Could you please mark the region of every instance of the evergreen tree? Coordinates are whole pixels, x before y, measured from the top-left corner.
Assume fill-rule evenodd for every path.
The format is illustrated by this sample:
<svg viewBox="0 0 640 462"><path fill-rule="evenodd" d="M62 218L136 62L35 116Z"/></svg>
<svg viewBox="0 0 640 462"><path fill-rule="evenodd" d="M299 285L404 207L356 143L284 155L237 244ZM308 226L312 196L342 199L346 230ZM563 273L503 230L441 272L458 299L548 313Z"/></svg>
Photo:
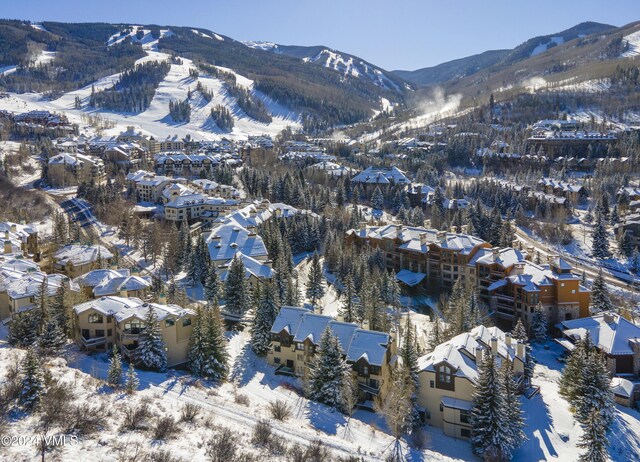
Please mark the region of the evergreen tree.
<svg viewBox="0 0 640 462"><path fill-rule="evenodd" d="M535 364L533 360L532 350L526 330L520 318L518 318L516 325L512 331L511 335L513 339L522 343L525 345L525 355L526 355L524 367L524 378L526 384L531 384Z"/></svg>
<svg viewBox="0 0 640 462"><path fill-rule="evenodd" d="M517 448L526 438L524 432L524 421L522 413L520 400L518 395L517 388L513 371L513 363L508 357L502 361L502 365L500 371L504 397L507 431L509 442L509 446L511 450Z"/></svg>
<svg viewBox="0 0 640 462"><path fill-rule="evenodd" d="M607 232L605 227L603 214L597 211L596 216L596 222L593 229L592 238L592 252L594 257L598 259L606 259L611 257L611 253L609 249L609 242Z"/></svg>
<svg viewBox="0 0 640 462"><path fill-rule="evenodd" d="M216 269L214 264L210 264L208 269L207 274L206 280L204 286L204 294L205 298L208 302L212 302L220 297L220 284Z"/></svg>
<svg viewBox="0 0 640 462"><path fill-rule="evenodd" d="M133 363L130 363L127 371L125 383L125 388L126 392L130 395L137 391L139 384L139 379L137 374Z"/></svg>
<svg viewBox="0 0 640 462"><path fill-rule="evenodd" d="M321 263L317 252L315 252L312 259L309 273L306 291L306 295L311 301L312 306L315 308L319 300L323 297L325 292L324 287L324 277Z"/></svg>
<svg viewBox="0 0 640 462"><path fill-rule="evenodd" d="M205 309L204 339L205 345L205 353L201 371L202 376L214 381L221 381L227 378L229 370L229 356L227 350L227 342L224 333L223 323L220 314L218 306L214 303Z"/></svg>
<svg viewBox="0 0 640 462"><path fill-rule="evenodd" d="M37 330L39 321L36 310L28 310L13 316L9 326L9 335L8 340L10 344L20 347L29 347L35 344L37 339Z"/></svg>
<svg viewBox="0 0 640 462"><path fill-rule="evenodd" d="M38 347L43 354L49 356L57 356L61 351L65 345L67 340L66 336L63 331L54 319L50 318L46 323L44 330L38 339Z"/></svg>
<svg viewBox="0 0 640 462"><path fill-rule="evenodd" d="M628 259L632 258L635 247L633 241L633 236L630 230L626 230L620 239L618 247L619 247L619 254L620 256Z"/></svg>
<svg viewBox="0 0 640 462"><path fill-rule="evenodd" d="M372 208L379 210L382 210L384 206L384 197L381 190L380 190L379 186L376 186L371 198Z"/></svg>
<svg viewBox="0 0 640 462"><path fill-rule="evenodd" d="M634 248L633 253L632 253L629 266L630 266L630 271L635 274L640 274L640 253L637 248Z"/></svg>
<svg viewBox="0 0 640 462"><path fill-rule="evenodd" d="M339 314L345 322L357 322L357 314L359 311L359 302L351 274L348 274L344 283L344 290L342 296L343 302L339 310Z"/></svg>
<svg viewBox="0 0 640 462"><path fill-rule="evenodd" d="M582 379L584 370L590 350L593 348L588 334L584 339L579 339L576 343L574 348L568 358L565 368L563 369L561 378L559 382L559 394L565 398L571 405L578 397L579 383Z"/></svg>
<svg viewBox="0 0 640 462"><path fill-rule="evenodd" d="M187 256L186 263L186 272L187 270L186 278L188 282L191 286L195 286L199 280L200 270L200 263L198 259L197 253L194 248L188 257Z"/></svg>
<svg viewBox="0 0 640 462"><path fill-rule="evenodd" d="M313 361L308 382L308 393L310 399L323 403L338 410L344 410L345 406L345 398L344 394L345 386L345 381L350 373L349 367L343 357L339 341L332 333L328 325L322 335L320 340L319 349Z"/></svg>
<svg viewBox="0 0 640 462"><path fill-rule="evenodd" d="M403 361L403 366L406 370L406 379L412 382L405 385L411 391L408 395L411 403L412 411L409 420L414 428L420 425L419 405L417 400L420 387L418 357L414 328L411 322L409 314L407 316L404 332L404 339L399 354Z"/></svg>
<svg viewBox="0 0 640 462"><path fill-rule="evenodd" d="M383 416L388 427L394 439L393 448L390 455L385 459L388 461L403 461L404 457L402 452L401 441L402 436L412 430L414 426L413 413L414 409L412 401L412 397L415 392L407 367L400 366L392 371L391 376L392 383L384 401L378 399L375 403L377 412Z"/></svg>
<svg viewBox="0 0 640 462"><path fill-rule="evenodd" d="M495 357L489 352L485 352L482 360L478 366L478 376L475 391L473 397L471 442L474 453L489 460L500 460L508 457L512 443L509 435L507 420L508 418L503 388L495 363Z"/></svg>
<svg viewBox="0 0 640 462"><path fill-rule="evenodd" d="M107 376L107 381L111 386L115 388L119 388L122 384L123 380L123 373L121 356L118 347L114 344L109 364L109 368Z"/></svg>
<svg viewBox="0 0 640 462"><path fill-rule="evenodd" d="M500 247L511 247L515 238L515 234L510 220L505 220L500 231L499 243Z"/></svg>
<svg viewBox="0 0 640 462"><path fill-rule="evenodd" d="M607 432L614 419L615 406L613 394L611 387L611 378L604 355L598 349L593 348L588 351L581 375L576 384L576 398L572 403L575 410L576 421L577 420L584 425L594 409L601 414L602 418L601 422Z"/></svg>
<svg viewBox="0 0 640 462"><path fill-rule="evenodd" d="M548 327L546 314L544 309L542 305L538 304L535 308L532 318L531 327L532 339L541 342L545 341L547 339L547 335Z"/></svg>
<svg viewBox="0 0 640 462"><path fill-rule="evenodd" d="M429 345L431 349L433 349L444 341L444 336L441 330L441 323L440 319L436 313L433 323L433 327L430 333L429 341Z"/></svg>
<svg viewBox="0 0 640 462"><path fill-rule="evenodd" d="M37 356L32 348L29 348L21 364L22 380L20 393L18 397L18 403L28 410L32 410L38 406L45 391L45 385L42 370Z"/></svg>
<svg viewBox="0 0 640 462"><path fill-rule="evenodd" d="M207 352L205 337L206 322L203 310L201 306L197 305L195 315L192 320L192 331L189 340L189 347L188 354L189 368L194 375L201 375Z"/></svg>
<svg viewBox="0 0 640 462"><path fill-rule="evenodd" d="M608 289L601 269L600 268L598 274L594 280L591 289L591 313L598 313L612 310L613 306L610 298Z"/></svg>
<svg viewBox="0 0 640 462"><path fill-rule="evenodd" d="M233 259L227 274L225 285L225 311L241 317L250 307L250 299L245 277L245 268L241 258L237 254Z"/></svg>
<svg viewBox="0 0 640 462"><path fill-rule="evenodd" d="M66 288L63 282L57 290L53 299L50 303L49 309L50 315L57 325L58 325L65 335L69 336L73 336L73 330L66 299Z"/></svg>
<svg viewBox="0 0 640 462"><path fill-rule="evenodd" d="M586 451L580 455L579 461L584 462L605 462L609 461L607 447L609 443L607 436L607 427L603 420L602 414L596 409L592 409L582 426L583 432L578 447Z"/></svg>
<svg viewBox="0 0 640 462"><path fill-rule="evenodd" d="M251 345L254 352L259 356L266 356L271 346L271 329L278 313L278 307L279 303L277 297L277 292L274 280L269 280L265 285L261 293L262 297L258 305L252 331Z"/></svg>
<svg viewBox="0 0 640 462"><path fill-rule="evenodd" d="M147 369L161 371L165 371L167 364L166 349L162 334L155 309L149 305L145 319L145 327L140 341L140 345L136 353L136 361Z"/></svg>

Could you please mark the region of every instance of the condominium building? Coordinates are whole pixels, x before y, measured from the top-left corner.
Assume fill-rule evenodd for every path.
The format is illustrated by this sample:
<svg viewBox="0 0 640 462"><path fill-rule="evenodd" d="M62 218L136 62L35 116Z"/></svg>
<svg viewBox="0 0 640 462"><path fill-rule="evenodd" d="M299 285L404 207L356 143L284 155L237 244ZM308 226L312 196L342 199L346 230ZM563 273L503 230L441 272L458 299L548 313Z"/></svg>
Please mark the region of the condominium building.
<svg viewBox="0 0 640 462"><path fill-rule="evenodd" d="M79 185L80 183L103 184L106 180L104 164L101 159L91 156L75 153L62 153L52 157L48 160L47 177L48 183L53 187L63 187Z"/></svg>

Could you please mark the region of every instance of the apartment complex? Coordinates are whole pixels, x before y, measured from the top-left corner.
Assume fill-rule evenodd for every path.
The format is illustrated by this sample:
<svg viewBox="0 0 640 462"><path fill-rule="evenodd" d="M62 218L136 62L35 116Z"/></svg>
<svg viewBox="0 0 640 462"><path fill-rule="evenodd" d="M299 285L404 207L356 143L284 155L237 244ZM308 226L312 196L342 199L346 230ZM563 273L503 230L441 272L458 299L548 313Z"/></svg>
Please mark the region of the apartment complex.
<svg viewBox="0 0 640 462"><path fill-rule="evenodd" d="M328 327L339 340L345 359L351 367L359 388L359 400L363 406L371 407L374 399L379 396L385 396L391 384L391 370L396 360L397 348L396 342L389 334L360 328L357 324L342 322L329 316L317 314L306 308L282 306L271 330L271 350L267 356L268 363L276 367L276 373L291 374L305 378L317 350L323 332Z"/></svg>
<svg viewBox="0 0 640 462"><path fill-rule="evenodd" d="M0 222L0 235L3 235L4 241L3 249L5 254L10 253L24 253L32 255L36 255L39 253L38 238L38 232L36 228L30 225L21 224L10 222ZM13 249L11 252L7 252L8 248L6 243L9 243Z"/></svg>
<svg viewBox="0 0 640 462"><path fill-rule="evenodd" d="M469 438L471 434L471 413L473 406L473 397L478 377L478 367L484 355L493 354L499 366L504 359L512 360L514 373L521 384L526 358L525 345L515 341L506 333L495 327L478 326L469 332L461 334L435 347L433 351L419 359L419 373L420 387L418 395L418 403L423 409L425 423L442 429L445 434L458 438Z"/></svg>
<svg viewBox="0 0 640 462"><path fill-rule="evenodd" d="M76 333L76 340L81 349L96 351L109 351L116 344L124 357L130 360L134 360L137 349L144 334L146 317L150 308L155 310L166 349L168 366L173 367L187 362L189 340L192 330L192 320L195 315L193 311L179 306L162 303L146 303L139 299L115 296L106 296L74 306Z"/></svg>
<svg viewBox="0 0 640 462"><path fill-rule="evenodd" d="M450 288L460 276L477 289L479 298L501 318L514 322L520 317L526 323L530 321L537 303L543 304L550 325L566 320L587 316L590 297L589 290L580 285L580 278L572 273L572 268L563 258L551 257L546 265L537 265L529 261L532 250L526 251L513 248L492 248L490 244L478 238L462 233L453 233L395 224L378 227L367 226L347 231L345 239L348 243L380 250L384 257L387 269L395 272L398 280L409 287L432 285Z"/></svg>
<svg viewBox="0 0 640 462"><path fill-rule="evenodd" d="M81 183L103 184L106 180L104 164L102 160L95 157L76 153L62 153L52 157L48 160L47 177L48 183L53 187L63 187L79 185Z"/></svg>

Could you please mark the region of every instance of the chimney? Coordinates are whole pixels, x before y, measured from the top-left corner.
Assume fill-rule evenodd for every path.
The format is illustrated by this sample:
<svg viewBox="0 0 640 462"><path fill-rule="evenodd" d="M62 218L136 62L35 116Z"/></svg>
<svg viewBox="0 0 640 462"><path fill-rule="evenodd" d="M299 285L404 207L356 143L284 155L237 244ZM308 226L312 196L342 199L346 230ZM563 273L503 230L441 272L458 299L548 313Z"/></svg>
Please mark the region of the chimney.
<svg viewBox="0 0 640 462"><path fill-rule="evenodd" d="M461 233L464 234L468 234L469 229L468 225L462 225L461 228Z"/></svg>
<svg viewBox="0 0 640 462"><path fill-rule="evenodd" d="M165 293L161 292L158 296L158 303L162 305L166 305L167 303L167 301Z"/></svg>
<svg viewBox="0 0 640 462"><path fill-rule="evenodd" d="M526 358L525 357L525 344L519 341L517 341L516 344L516 356L522 359Z"/></svg>
<svg viewBox="0 0 640 462"><path fill-rule="evenodd" d="M370 326L369 321L368 319L364 319L362 323L362 329L366 330L370 330Z"/></svg>
<svg viewBox="0 0 640 462"><path fill-rule="evenodd" d="M420 233L419 237L420 239L420 245L422 246L426 245L427 241L427 233Z"/></svg>
<svg viewBox="0 0 640 462"><path fill-rule="evenodd" d="M457 231L457 226L451 226L450 228L450 232L454 234L457 234L458 230Z"/></svg>
<svg viewBox="0 0 640 462"><path fill-rule="evenodd" d="M493 257L496 258L497 258L500 252L500 249L495 247L493 248L492 249Z"/></svg>
<svg viewBox="0 0 640 462"><path fill-rule="evenodd" d="M493 355L497 355L498 351L498 340L496 337L492 337L490 341L491 348L491 352Z"/></svg>
<svg viewBox="0 0 640 462"><path fill-rule="evenodd" d="M605 323L610 324L614 322L615 320L614 314L611 312L607 312L603 313L603 318L605 322Z"/></svg>
<svg viewBox="0 0 640 462"><path fill-rule="evenodd" d="M436 235L438 239L442 239L446 236L446 232L444 231L438 231Z"/></svg>
<svg viewBox="0 0 640 462"><path fill-rule="evenodd" d="M479 346L478 345L475 349L476 364L480 364L482 360L483 350L483 348Z"/></svg>
<svg viewBox="0 0 640 462"><path fill-rule="evenodd" d="M14 223L12 223L10 227L10 229L12 233L16 233L17 231L17 225Z"/></svg>
<svg viewBox="0 0 640 462"><path fill-rule="evenodd" d="M131 268L131 274L135 276L138 276L139 274L139 268L136 266L135 266Z"/></svg>
<svg viewBox="0 0 640 462"><path fill-rule="evenodd" d="M10 238L10 234L8 230L6 231L5 232L5 239L9 239Z"/></svg>
<svg viewBox="0 0 640 462"><path fill-rule="evenodd" d="M4 246L3 253L6 254L11 254L12 252L12 245L10 240L5 240L4 242Z"/></svg>
<svg viewBox="0 0 640 462"><path fill-rule="evenodd" d="M124 298L128 298L128 291L125 289L121 289L119 295Z"/></svg>
<svg viewBox="0 0 640 462"><path fill-rule="evenodd" d="M109 269L113 270L117 270L118 269L117 264L115 261L111 261L109 267Z"/></svg>
<svg viewBox="0 0 640 462"><path fill-rule="evenodd" d="M342 314L338 313L336 319L339 322L344 322L344 316Z"/></svg>
<svg viewBox="0 0 640 462"><path fill-rule="evenodd" d="M522 244L516 239L514 239L511 244L513 248L520 249L521 251L522 247Z"/></svg>
<svg viewBox="0 0 640 462"><path fill-rule="evenodd" d="M508 347L510 347L512 343L512 339L510 333L505 333L505 342Z"/></svg>

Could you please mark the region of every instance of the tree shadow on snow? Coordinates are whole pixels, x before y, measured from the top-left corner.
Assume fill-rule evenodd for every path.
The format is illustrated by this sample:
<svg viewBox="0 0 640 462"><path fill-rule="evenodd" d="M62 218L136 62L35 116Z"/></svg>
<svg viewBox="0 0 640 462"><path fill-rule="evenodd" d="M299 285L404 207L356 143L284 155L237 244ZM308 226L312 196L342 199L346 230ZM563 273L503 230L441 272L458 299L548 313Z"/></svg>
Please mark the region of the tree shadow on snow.
<svg viewBox="0 0 640 462"><path fill-rule="evenodd" d="M547 452L552 457L558 457L558 454L548 435L557 432L553 427L553 419L550 413L547 405L542 399L541 395L539 394L529 400L524 397L521 398L524 404L523 408L525 420L525 426L524 431L527 439L516 451L513 456L513 460L529 461L532 460L545 460L546 456L543 450L543 445Z"/></svg>
<svg viewBox="0 0 640 462"><path fill-rule="evenodd" d="M322 404L311 401L309 401L307 405L306 415L311 425L318 430L331 435L337 435L338 429L346 425L346 419L344 415L338 411L332 409Z"/></svg>
<svg viewBox="0 0 640 462"><path fill-rule="evenodd" d="M616 418L609 434L608 443L609 441L609 454L612 460L629 461L640 461L640 455L635 450L640 444L640 436L635 429L628 426L626 420L635 420L640 421L640 412L620 405L616 405Z"/></svg>

